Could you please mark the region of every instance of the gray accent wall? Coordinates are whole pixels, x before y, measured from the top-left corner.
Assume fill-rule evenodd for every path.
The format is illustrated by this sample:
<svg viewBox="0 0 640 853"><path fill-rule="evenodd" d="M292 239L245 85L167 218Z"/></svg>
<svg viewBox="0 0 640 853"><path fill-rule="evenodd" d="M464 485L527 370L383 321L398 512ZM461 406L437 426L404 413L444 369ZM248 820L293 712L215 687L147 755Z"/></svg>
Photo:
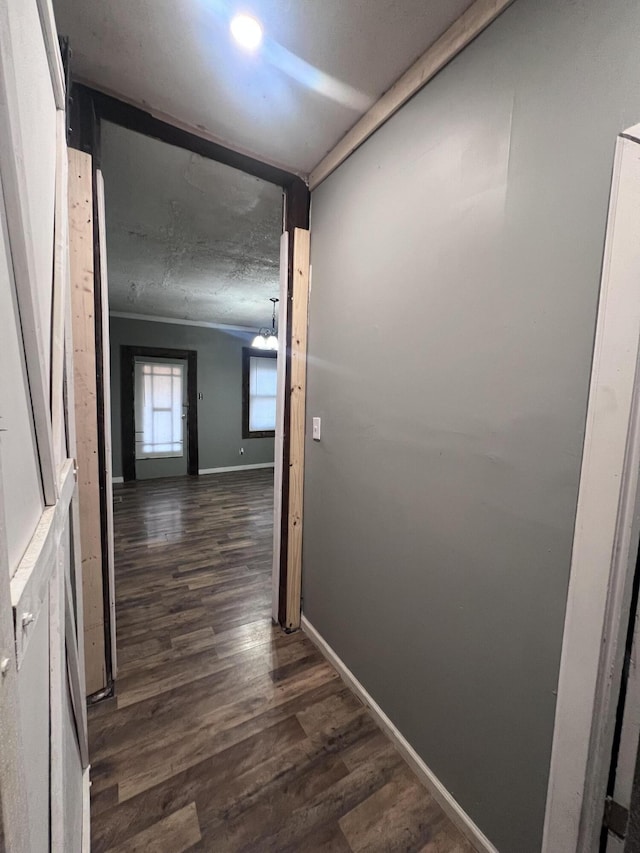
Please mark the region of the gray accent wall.
<svg viewBox="0 0 640 853"><path fill-rule="evenodd" d="M120 346L124 345L197 350L198 390L204 397L198 401L199 469L204 469L270 463L274 461L274 438L242 438L242 347L249 345L253 335L249 333L166 323L110 317L113 477L122 477L120 368ZM240 448L244 448L244 454L240 455Z"/></svg>
<svg viewBox="0 0 640 853"><path fill-rule="evenodd" d="M616 134L640 120L640 4L635 0L515 0L514 4L313 193L304 537L303 613L348 666L450 792L501 853L540 851L608 200ZM311 441L311 417L322 417L322 442Z"/></svg>

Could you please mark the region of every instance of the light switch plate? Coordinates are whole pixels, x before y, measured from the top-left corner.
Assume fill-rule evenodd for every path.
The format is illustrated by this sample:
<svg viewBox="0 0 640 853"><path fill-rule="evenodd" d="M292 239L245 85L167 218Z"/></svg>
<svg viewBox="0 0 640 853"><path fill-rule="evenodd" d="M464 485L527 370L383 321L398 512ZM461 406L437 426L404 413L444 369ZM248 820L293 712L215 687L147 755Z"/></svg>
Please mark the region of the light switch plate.
<svg viewBox="0 0 640 853"><path fill-rule="evenodd" d="M321 437L321 417L314 417L312 423L312 430L313 440L320 441Z"/></svg>

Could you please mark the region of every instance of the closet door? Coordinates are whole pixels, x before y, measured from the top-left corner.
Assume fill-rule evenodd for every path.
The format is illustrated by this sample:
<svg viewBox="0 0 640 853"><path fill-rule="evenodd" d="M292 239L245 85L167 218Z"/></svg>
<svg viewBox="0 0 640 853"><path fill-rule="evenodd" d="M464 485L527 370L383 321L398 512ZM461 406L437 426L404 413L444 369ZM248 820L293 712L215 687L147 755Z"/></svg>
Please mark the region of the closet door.
<svg viewBox="0 0 640 853"><path fill-rule="evenodd" d="M3 844L10 851L81 851L89 820L83 808L88 782L88 765L82 634L82 605L71 365L73 348L69 330L67 163L64 75L50 0L7 0L0 4L0 341L0 603L0 796Z"/></svg>

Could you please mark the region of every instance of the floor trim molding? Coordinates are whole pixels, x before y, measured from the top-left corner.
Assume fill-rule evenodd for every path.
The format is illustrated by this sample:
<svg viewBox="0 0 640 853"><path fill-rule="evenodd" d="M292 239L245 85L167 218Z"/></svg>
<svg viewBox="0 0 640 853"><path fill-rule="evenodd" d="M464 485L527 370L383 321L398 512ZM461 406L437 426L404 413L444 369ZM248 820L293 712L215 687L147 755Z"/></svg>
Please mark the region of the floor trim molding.
<svg viewBox="0 0 640 853"><path fill-rule="evenodd" d="M451 794L428 767L401 733L342 660L303 614L301 620L301 627L303 631L338 673L346 684L369 709L376 722L392 741L400 753L421 780L450 819L480 853L499 853L495 847L476 825Z"/></svg>
<svg viewBox="0 0 640 853"><path fill-rule="evenodd" d="M199 469L199 475L203 475L229 472L253 470L259 469L274 468L274 462L264 463L222 467L206 469Z"/></svg>
<svg viewBox="0 0 640 853"><path fill-rule="evenodd" d="M274 468L274 462L263 463L233 466L204 469L199 469L198 474L202 475L222 473L259 469ZM111 483L115 485L124 483L124 478L121 476L114 476Z"/></svg>

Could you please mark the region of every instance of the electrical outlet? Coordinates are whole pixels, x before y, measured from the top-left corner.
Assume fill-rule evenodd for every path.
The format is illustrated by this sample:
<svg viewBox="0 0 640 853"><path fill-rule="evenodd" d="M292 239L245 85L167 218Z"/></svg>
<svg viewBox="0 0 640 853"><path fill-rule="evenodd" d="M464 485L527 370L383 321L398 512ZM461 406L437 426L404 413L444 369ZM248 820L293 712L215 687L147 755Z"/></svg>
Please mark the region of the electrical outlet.
<svg viewBox="0 0 640 853"><path fill-rule="evenodd" d="M244 455L244 448L241 447L239 451L239 455Z"/></svg>

